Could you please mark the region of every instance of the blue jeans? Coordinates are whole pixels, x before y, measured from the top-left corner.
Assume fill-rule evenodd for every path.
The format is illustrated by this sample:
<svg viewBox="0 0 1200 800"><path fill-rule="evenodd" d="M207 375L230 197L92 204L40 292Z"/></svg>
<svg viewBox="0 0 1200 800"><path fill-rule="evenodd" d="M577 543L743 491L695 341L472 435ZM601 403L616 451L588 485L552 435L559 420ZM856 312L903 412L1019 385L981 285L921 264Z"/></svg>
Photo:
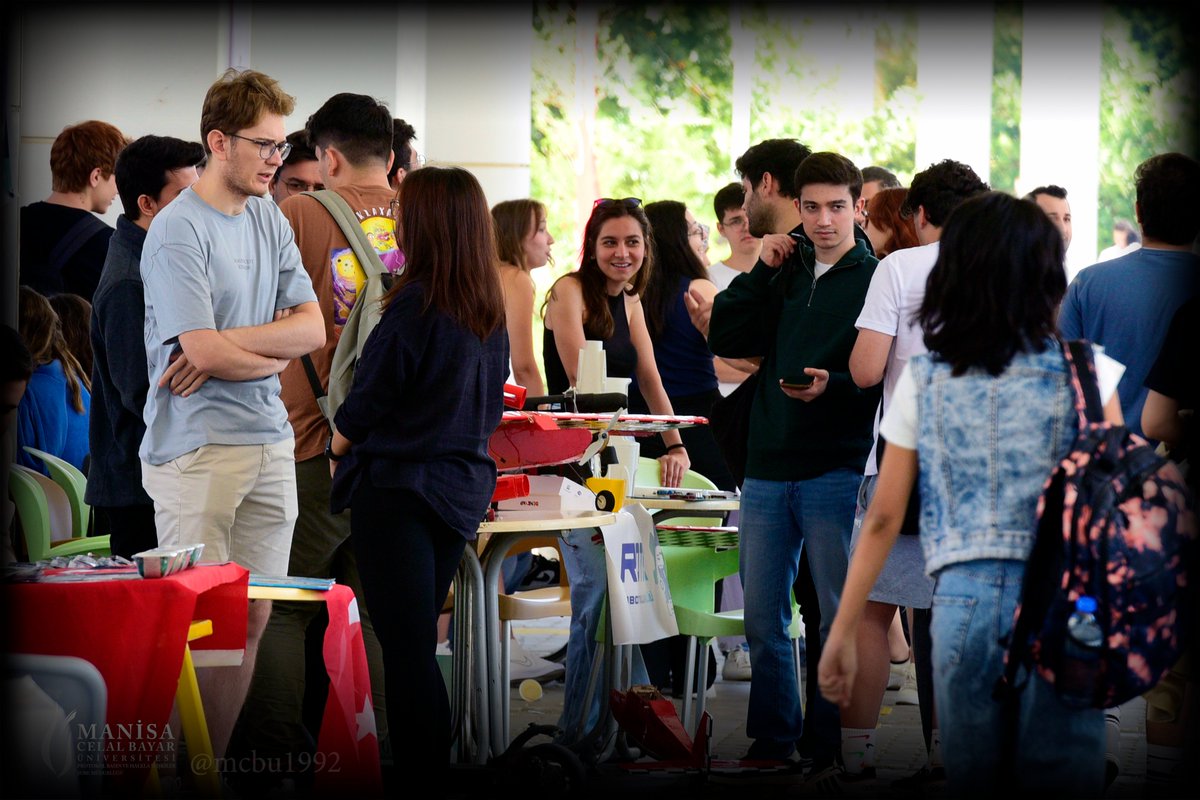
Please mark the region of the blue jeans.
<svg viewBox="0 0 1200 800"><path fill-rule="evenodd" d="M563 531L561 552L568 577L572 612L565 664L563 709L557 726L571 738L584 712L584 701L597 647L596 634L602 618L602 611L607 592L607 573L604 546L591 543L597 529L587 528ZM605 683L597 686L587 710L587 720L581 731L586 734L598 721L601 694L607 691ZM635 647L633 653L633 684L647 684L649 680L639 649Z"/></svg>
<svg viewBox="0 0 1200 800"><path fill-rule="evenodd" d="M807 549L821 614L821 635L824 639L834 618L847 571L849 546L861 474L844 468L805 481L785 482L747 478L742 488L741 509L740 572L745 598L745 626L753 667L746 731L749 738L784 743L798 740L803 730L803 715L794 675L794 663L787 630L791 617L791 589L797 573L802 547ZM821 697L809 707L814 759L828 760L840 752L840 719L836 707ZM815 663L808 671L808 680L816 680Z"/></svg>
<svg viewBox="0 0 1200 800"><path fill-rule="evenodd" d="M995 793L1001 779L999 758L1002 723L1000 704L992 698L993 686L1004 670L1004 647L999 641L1010 632L1025 573L1025 562L1002 560L977 560L951 564L938 572L932 610L932 649L936 705L946 770L948 797ZM1018 788L1068 797L1099 797L1104 787L1104 726L1102 709L1074 710L1062 704L1051 685L1036 674L1031 676L1020 696L1019 729L1015 775Z"/></svg>

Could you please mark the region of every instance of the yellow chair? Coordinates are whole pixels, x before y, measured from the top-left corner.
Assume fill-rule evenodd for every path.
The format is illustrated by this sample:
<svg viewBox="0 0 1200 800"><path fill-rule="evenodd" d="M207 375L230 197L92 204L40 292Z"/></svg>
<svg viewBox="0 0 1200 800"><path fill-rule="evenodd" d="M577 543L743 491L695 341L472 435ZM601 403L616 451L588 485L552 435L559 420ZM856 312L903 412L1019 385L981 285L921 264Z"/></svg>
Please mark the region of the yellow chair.
<svg viewBox="0 0 1200 800"><path fill-rule="evenodd" d="M501 628L500 657L503 706L503 747L510 741L509 721L510 717L511 694L509 690L510 671L510 647L513 621L541 619L551 617L569 617L571 613L569 584L566 568L560 570L560 584L506 594L500 591L498 606ZM503 557L507 557L538 548L551 547L558 550L561 564L561 553L558 536L524 538L516 542Z"/></svg>
<svg viewBox="0 0 1200 800"><path fill-rule="evenodd" d="M70 502L72 513L72 536L77 537L88 536L91 510L85 499L86 485L86 476L70 462L51 454L29 446L24 446L24 450L44 463L52 480L64 490Z"/></svg>
<svg viewBox="0 0 1200 800"><path fill-rule="evenodd" d="M52 544L54 532L70 532L71 520L68 500L60 487L40 473L14 463L10 469L9 488L20 519L28 560L33 561L47 560L56 556L69 557L90 552L99 555L111 555L109 536L83 537L77 538L65 537L60 543Z"/></svg>

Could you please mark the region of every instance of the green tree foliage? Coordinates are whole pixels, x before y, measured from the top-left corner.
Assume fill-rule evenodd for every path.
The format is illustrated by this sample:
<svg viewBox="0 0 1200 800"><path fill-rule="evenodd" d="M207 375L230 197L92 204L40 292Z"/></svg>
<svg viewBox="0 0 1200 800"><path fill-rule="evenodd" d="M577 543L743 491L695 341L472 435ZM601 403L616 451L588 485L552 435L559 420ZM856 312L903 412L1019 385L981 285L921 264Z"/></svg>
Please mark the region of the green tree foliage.
<svg viewBox="0 0 1200 800"><path fill-rule="evenodd" d="M1113 221L1118 218L1134 219L1134 179L1137 166L1154 154L1175 151L1197 157L1197 38L1194 27L1186 24L1189 16L1178 7L1122 4L1106 8L1101 57L1102 61L1098 247L1110 246Z"/></svg>
<svg viewBox="0 0 1200 800"><path fill-rule="evenodd" d="M995 34L993 65L992 132L990 167L990 186L999 191L1013 192L1020 169L1020 115L1022 60L1022 18L1021 5L1014 2L997 3L994 26Z"/></svg>

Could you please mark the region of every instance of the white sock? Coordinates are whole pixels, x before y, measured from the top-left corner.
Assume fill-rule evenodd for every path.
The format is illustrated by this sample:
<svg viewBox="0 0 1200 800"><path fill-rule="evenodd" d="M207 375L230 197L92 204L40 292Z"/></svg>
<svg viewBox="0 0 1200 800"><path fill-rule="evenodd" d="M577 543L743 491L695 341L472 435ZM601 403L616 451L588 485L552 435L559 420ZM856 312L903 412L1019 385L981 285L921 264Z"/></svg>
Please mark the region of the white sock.
<svg viewBox="0 0 1200 800"><path fill-rule="evenodd" d="M843 728L841 730L841 749L843 762L846 772L850 774L857 774L870 767L874 767L874 746L875 728Z"/></svg>
<svg viewBox="0 0 1200 800"><path fill-rule="evenodd" d="M1105 759L1119 767L1121 762L1120 749L1121 725L1121 707L1114 707L1105 710Z"/></svg>
<svg viewBox="0 0 1200 800"><path fill-rule="evenodd" d="M1160 786L1170 784L1178 779L1182 763L1183 747L1158 745L1147 743L1146 748L1146 783Z"/></svg>
<svg viewBox="0 0 1200 800"><path fill-rule="evenodd" d="M928 758L928 766L932 769L944 767L944 763L942 759L941 747L940 730L934 726L931 732L931 745Z"/></svg>

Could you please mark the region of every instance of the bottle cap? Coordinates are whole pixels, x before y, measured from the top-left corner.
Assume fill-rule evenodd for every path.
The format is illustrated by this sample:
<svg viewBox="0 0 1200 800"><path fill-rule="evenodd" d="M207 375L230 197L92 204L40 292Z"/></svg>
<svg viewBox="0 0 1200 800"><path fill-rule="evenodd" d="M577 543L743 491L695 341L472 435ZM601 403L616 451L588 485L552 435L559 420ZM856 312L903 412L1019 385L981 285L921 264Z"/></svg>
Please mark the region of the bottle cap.
<svg viewBox="0 0 1200 800"><path fill-rule="evenodd" d="M1097 601L1093 597L1084 595L1079 597L1076 601L1076 610L1082 613L1091 614L1095 613L1097 606Z"/></svg>

